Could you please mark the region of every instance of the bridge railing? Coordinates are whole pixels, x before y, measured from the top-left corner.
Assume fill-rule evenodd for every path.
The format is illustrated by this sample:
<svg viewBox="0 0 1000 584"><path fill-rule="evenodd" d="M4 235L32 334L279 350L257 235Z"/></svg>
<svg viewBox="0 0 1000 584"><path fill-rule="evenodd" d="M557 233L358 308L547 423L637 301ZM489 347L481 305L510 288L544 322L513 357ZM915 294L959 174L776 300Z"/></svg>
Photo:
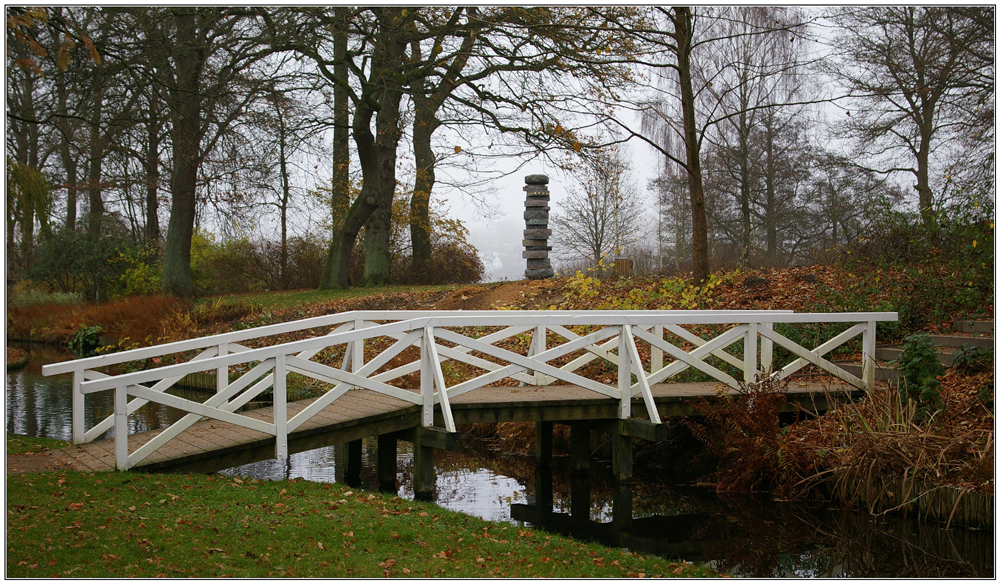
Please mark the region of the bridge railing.
<svg viewBox="0 0 1000 584"><path fill-rule="evenodd" d="M287 436L352 388L368 389L421 407L423 424L431 427L438 406L447 431L455 431L450 401L461 394L508 379L529 385L572 384L619 401L619 417L632 417L632 399L640 395L650 421L660 422L650 387L693 367L734 388L740 381L707 360L712 356L736 369L746 383L762 373L783 379L811 363L860 389L873 387L876 322L896 320L896 313L795 314L788 311L371 311L340 314L47 366L43 374L74 373L74 442L89 441L114 427L117 467L131 468L204 416L276 436L276 457L288 457ZM189 413L135 451L128 451L128 415L151 401ZM856 323L815 348L808 349L774 331L776 323ZM214 370L218 376L217 393L201 403L165 392L187 374ZM329 390L288 419L287 381L289 372L330 385ZM99 373L95 368L200 349L201 353L188 362L118 375ZM82 428L84 395L114 390L114 414L88 430ZM825 358L826 354L861 334L863 375L859 379ZM274 418L266 422L236 411L269 389L273 393ZM336 327L330 332L299 340L251 349L243 343L323 327ZM598 358L617 367L617 383L611 384L584 375L580 370ZM448 387L441 364L447 361L464 364L466 376ZM776 343L795 356L792 361L776 369L772 360ZM689 327L719 326L727 330L707 340ZM401 387L403 376L419 372L419 387ZM339 366L330 365L329 350L344 347ZM384 348L365 362L365 342ZM726 349L742 341L742 356ZM240 372L230 381L230 371Z"/></svg>

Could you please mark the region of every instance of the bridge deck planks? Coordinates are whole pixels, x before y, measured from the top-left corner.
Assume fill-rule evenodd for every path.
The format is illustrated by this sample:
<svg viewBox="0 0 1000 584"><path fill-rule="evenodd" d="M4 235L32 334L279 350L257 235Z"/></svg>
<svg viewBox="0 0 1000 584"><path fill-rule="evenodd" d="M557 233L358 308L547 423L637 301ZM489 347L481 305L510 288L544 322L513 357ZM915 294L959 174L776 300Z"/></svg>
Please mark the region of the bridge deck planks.
<svg viewBox="0 0 1000 584"><path fill-rule="evenodd" d="M574 385L488 387L475 389L450 400L457 423L480 421L518 419L584 419L596 417L613 417L618 401L600 394ZM217 420L201 419L133 468L140 471L193 459L210 457L252 448L273 447L274 437L265 433ZM397 398L362 389L354 389L343 395L300 426L289 438L290 442L298 435L322 433L326 429L368 426L373 435L379 433L380 421L395 420L398 426L401 418L419 411L419 407ZM91 471L109 471L115 468L114 440L98 440L59 451L65 467ZM714 396L721 384L714 382L655 384L651 389L662 415L666 404L689 404L700 396ZM790 398L803 402L830 393L855 392L853 388L839 382L792 381L787 390ZM129 451L133 452L163 430L154 430L129 435ZM273 407L264 407L244 412L246 416L273 423ZM288 403L287 408L289 420L314 400L310 399ZM639 395L633 400L633 412L644 417L645 408Z"/></svg>

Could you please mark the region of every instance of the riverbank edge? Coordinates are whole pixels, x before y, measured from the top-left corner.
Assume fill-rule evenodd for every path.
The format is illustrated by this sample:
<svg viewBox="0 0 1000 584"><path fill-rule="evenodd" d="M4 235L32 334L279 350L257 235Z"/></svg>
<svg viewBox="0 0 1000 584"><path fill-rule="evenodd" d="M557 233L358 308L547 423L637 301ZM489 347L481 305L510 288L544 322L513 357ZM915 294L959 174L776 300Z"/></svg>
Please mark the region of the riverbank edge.
<svg viewBox="0 0 1000 584"><path fill-rule="evenodd" d="M11 372L19 370L25 367L29 360L30 354L26 350L7 346L6 349L6 371Z"/></svg>
<svg viewBox="0 0 1000 584"><path fill-rule="evenodd" d="M153 492L151 482L175 483L172 488L181 496L166 494L158 506L169 505L184 499L189 489L217 489L223 498L226 490L259 486L281 504L265 504L246 513L239 504L239 514L258 514L253 523L259 523L280 525L282 516L299 517L292 514L298 508L302 517L316 517L317 509L335 510L339 516L336 532L350 528L352 521L374 518L380 520L377 529L393 535L391 539L358 534L372 548L358 554L352 565L358 570L371 568L371 558L399 558L400 543L396 535L418 528L420 523L425 525L426 544L417 533L417 546L407 546L413 555L424 555L427 563L454 564L466 557L476 558L460 571L448 572L448 577L468 578L503 577L499 570L507 570L510 577L567 577L565 573L549 573L558 565L575 564L585 576L611 578L656 577L716 578L729 577L705 565L609 548L599 544L583 542L543 530L523 529L504 523L480 519L430 503L406 500L396 496L371 492L336 483L310 483L301 479L270 481L221 476L193 479L191 474L130 473L121 484L129 484L130 490L114 495L116 504L106 501L106 491L118 489L121 473L93 473L60 468L46 473L18 472L7 476L7 501L19 501L8 522L38 516L37 520L17 523L32 529L53 524L51 543L64 528L64 520L54 521L52 517L70 512L77 520L73 525L79 538L100 528L101 538L113 544L123 538L129 553L137 554L130 529L146 529L145 523L135 525L136 509L149 506L140 491ZM88 578L86 570L92 570L92 577L100 577L113 561L134 562L130 556L123 558L118 549L113 550L118 556L106 554L99 558L90 558L82 564L74 560L78 556L63 556L44 544L43 558L30 557L39 546L9 543L18 553L8 555L7 574L14 577L41 576L48 566L52 576L69 575ZM214 526L201 520L194 522L187 520L187 514L199 511L196 504L191 510L175 512L181 515L170 530L160 525L160 536L171 531L197 544L197 531L210 532L228 529L232 524ZM366 573L363 577L393 576L412 577L419 575L416 568L399 571L404 560L388 559L383 562L375 561L378 574ZM39 458L59 450L48 450L53 441L7 434L8 444L16 436L32 457ZM486 572L488 562L494 561L489 554L497 555L497 550L487 549L484 544L499 545L501 550L519 554L518 561L496 566L496 573ZM244 573L236 572L244 577L292 576L268 565ZM29 486L33 489L53 489L55 497L37 497L31 501L18 497L18 491ZM208 549L205 558L212 556L212 561L204 564L204 570L213 570L212 562L232 557L232 552L221 547ZM308 554L332 556L333 546L327 552L322 544L306 544ZM89 509L107 514L108 518L87 525L85 512ZM301 539L311 541L316 537L336 538L337 533L309 531ZM427 531L440 520L447 531L432 539ZM343 532L346 549L354 550L354 531ZM502 536L518 543L533 543L530 547L514 550ZM314 573L301 574L307 577L330 577L326 570L314 568ZM129 576L127 565L108 574L116 577ZM481 546L480 558L470 550L462 551L474 543ZM181 535L183 526L199 525L188 535ZM147 556L154 545L147 540L142 540ZM72 498L65 498L71 486L77 494ZM106 509L112 506L127 507L128 511ZM47 475L53 479L46 483L36 479ZM151 557L159 563L165 558L153 553ZM83 501L66 504L67 500L77 501L82 491ZM146 521L152 527L155 522L146 517ZM31 540L42 541L46 534ZM82 541L69 547L79 548ZM445 576L442 569L435 577ZM254 539L243 543L261 543ZM101 565L100 559L105 560L107 566ZM54 477L61 477L57 485ZM187 546L175 545L179 550ZM43 561L51 557L47 566Z"/></svg>
<svg viewBox="0 0 1000 584"><path fill-rule="evenodd" d="M871 514L887 513L916 514L918 518L928 519L945 524L945 528L955 525L976 528L993 528L995 524L995 493L960 488L951 485L937 484L900 478L887 478L877 489L863 490L856 493L856 497L835 494L834 498L844 504L852 504L866 507ZM886 494L892 501L885 501Z"/></svg>

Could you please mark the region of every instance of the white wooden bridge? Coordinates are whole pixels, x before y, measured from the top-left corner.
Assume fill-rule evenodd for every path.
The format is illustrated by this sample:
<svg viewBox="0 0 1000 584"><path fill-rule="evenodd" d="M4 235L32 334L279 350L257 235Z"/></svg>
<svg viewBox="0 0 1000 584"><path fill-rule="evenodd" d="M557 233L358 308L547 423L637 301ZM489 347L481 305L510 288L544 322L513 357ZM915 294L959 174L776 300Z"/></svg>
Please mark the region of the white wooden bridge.
<svg viewBox="0 0 1000 584"><path fill-rule="evenodd" d="M530 419L543 422L617 418L623 436L652 436L671 404L714 392L720 383L731 388L765 375L782 380L813 364L841 383L835 389L814 384L799 390L808 394L873 388L876 322L897 320L897 313L806 314L780 311L366 311L335 314L44 366L43 375L73 374L73 442L102 450L96 456L118 470L167 467L181 459L209 459L215 454L265 448L282 460L290 454L289 443L302 438L295 451L326 444L303 439L329 432L339 441L372 435L419 440L429 447L443 447L460 423ZM129 436L129 416L151 401L189 413L168 428ZM782 323L840 323L847 329L814 347L805 348L774 330ZM210 371L217 379L216 392L201 403L167 393L184 375ZM827 359L828 353L860 335L863 374L858 378ZM114 391L114 414L86 429L83 407L88 395ZM292 374L326 389L319 398L289 402L286 389ZM114 375L114 366L137 361L157 362L186 358L185 362ZM712 383L674 383L670 380L691 367L715 379ZM271 408L248 410L240 408L267 391L274 397ZM775 363L775 346L787 349L786 363ZM617 383L609 383L607 370L595 361L617 370ZM113 443L97 439L112 429ZM301 340L275 342L292 334ZM520 407L515 415L500 411Z"/></svg>

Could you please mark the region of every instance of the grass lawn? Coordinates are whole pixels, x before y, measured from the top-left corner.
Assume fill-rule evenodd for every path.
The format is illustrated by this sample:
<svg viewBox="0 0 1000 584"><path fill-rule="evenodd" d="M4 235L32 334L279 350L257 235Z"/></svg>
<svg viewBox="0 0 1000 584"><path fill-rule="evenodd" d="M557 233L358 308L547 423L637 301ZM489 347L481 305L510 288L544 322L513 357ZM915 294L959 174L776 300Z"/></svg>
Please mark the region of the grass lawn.
<svg viewBox="0 0 1000 584"><path fill-rule="evenodd" d="M70 443L60 440L45 438L39 438L10 434L6 434L6 451L7 455L18 454L42 452L46 450L55 450L69 445Z"/></svg>
<svg viewBox="0 0 1000 584"><path fill-rule="evenodd" d="M711 577L720 575L705 567L612 549L509 524L493 523L424 503L354 489L338 484L314 483L302 480L270 481L215 475L53 472L7 476L7 578L65 577L88 578L123 577L310 577L365 578L393 576L465 578L480 577ZM8 437L8 444L29 442Z"/></svg>
<svg viewBox="0 0 1000 584"><path fill-rule="evenodd" d="M429 285L413 286L393 285L380 287L373 289L369 288L357 287L344 290L325 290L307 289L283 291L271 291L210 297L206 297L198 301L198 305L220 303L224 305L233 304L243 304L260 307L266 310L274 310L299 306L306 304L318 304L330 301L347 299L368 296L375 294L388 294L419 292L430 292L444 290L454 290L459 288L463 285L450 284L452 285Z"/></svg>

